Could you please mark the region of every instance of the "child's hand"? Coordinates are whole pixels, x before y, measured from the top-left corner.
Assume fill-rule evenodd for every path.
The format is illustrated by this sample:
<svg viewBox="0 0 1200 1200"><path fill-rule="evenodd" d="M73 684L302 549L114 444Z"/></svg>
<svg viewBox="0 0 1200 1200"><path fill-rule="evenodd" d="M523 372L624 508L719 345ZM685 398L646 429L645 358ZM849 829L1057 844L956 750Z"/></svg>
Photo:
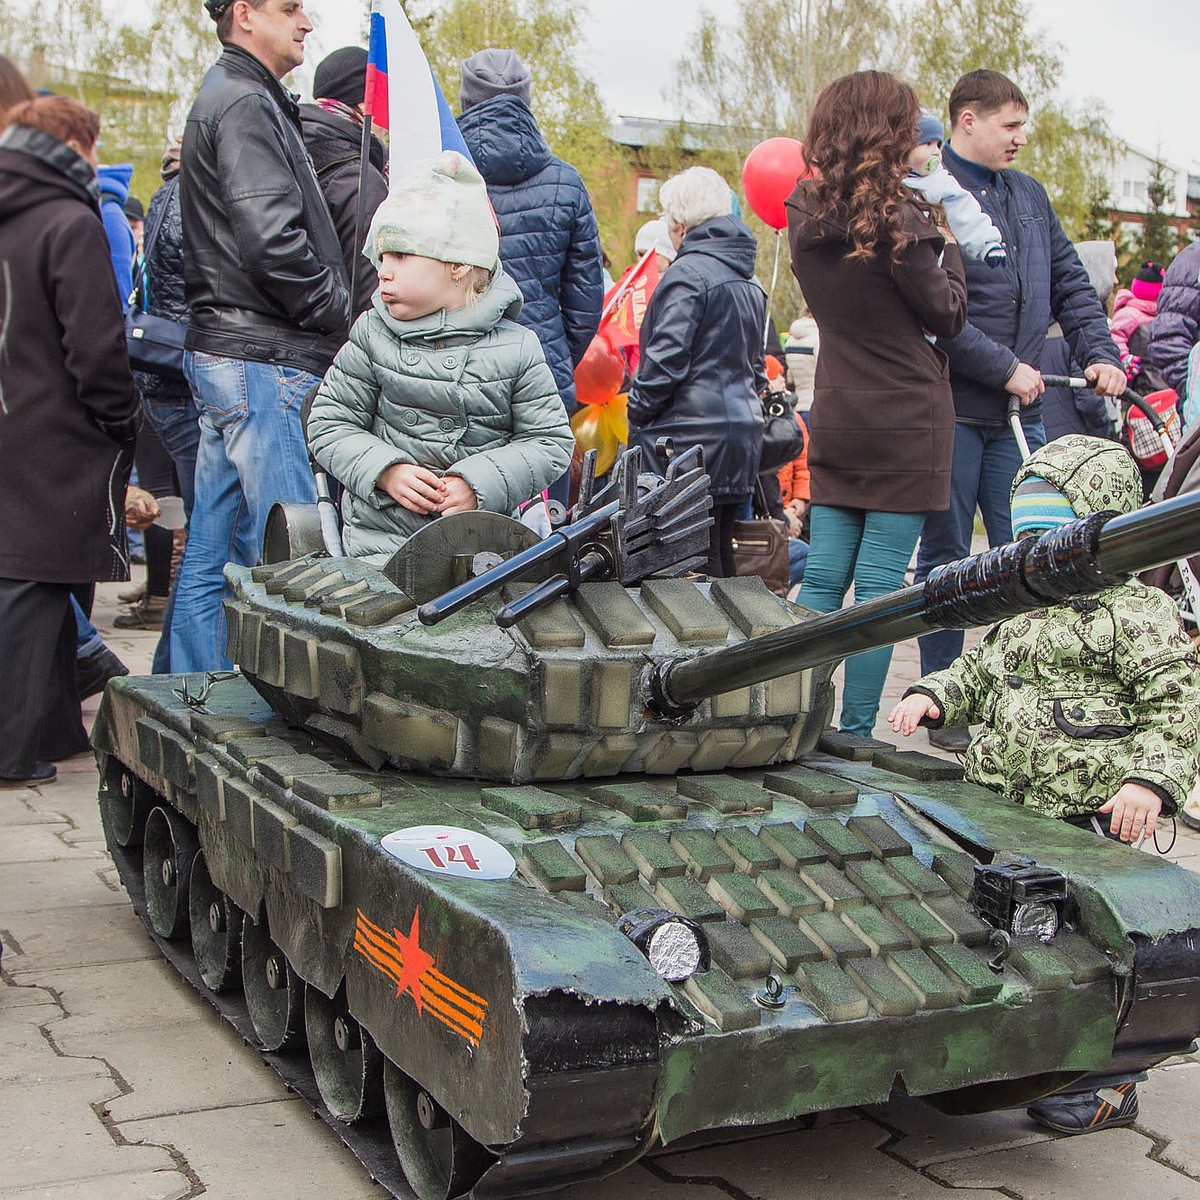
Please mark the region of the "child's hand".
<svg viewBox="0 0 1200 1200"><path fill-rule="evenodd" d="M406 463L397 463L385 469L376 482L376 487L409 510L419 514L426 514L439 511L446 498L446 488L443 480L426 468Z"/></svg>
<svg viewBox="0 0 1200 1200"><path fill-rule="evenodd" d="M893 730L907 736L911 735L919 725L922 719L927 716L936 719L941 716L941 711L931 697L920 693L914 693L901 700L890 712L887 719Z"/></svg>
<svg viewBox="0 0 1200 1200"><path fill-rule="evenodd" d="M1110 831L1124 841L1132 843L1152 834L1162 806L1161 798L1151 789L1133 782L1126 782L1105 805L1099 809L1099 813L1111 813Z"/></svg>
<svg viewBox="0 0 1200 1200"><path fill-rule="evenodd" d="M462 477L455 475L445 475L441 481L444 485L445 497L438 510L443 515L476 510L478 506L478 501L475 493L471 487Z"/></svg>

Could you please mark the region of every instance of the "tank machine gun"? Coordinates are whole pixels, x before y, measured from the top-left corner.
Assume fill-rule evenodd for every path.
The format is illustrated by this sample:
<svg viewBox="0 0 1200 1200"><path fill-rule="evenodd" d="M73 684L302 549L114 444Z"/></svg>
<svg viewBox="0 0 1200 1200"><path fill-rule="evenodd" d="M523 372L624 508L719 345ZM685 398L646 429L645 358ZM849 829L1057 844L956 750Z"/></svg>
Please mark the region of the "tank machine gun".
<svg viewBox="0 0 1200 1200"><path fill-rule="evenodd" d="M1101 587L1129 573L1200 550L1200 496L1182 497L1128 516L1097 518L948 566L920 587L818 618L776 599L756 579L700 581L660 574L698 555L706 508L682 459L668 480L681 520L648 525L644 577L621 527L654 492L629 466L614 492L586 496L583 533L569 532L522 564L468 580L485 552L521 557L532 535L487 513L434 523L383 571L353 560L313 557L230 571L229 644L247 677L217 684L199 709L178 677L115 680L105 694L95 730L106 837L135 903L171 958L257 1043L397 1196L501 1200L611 1173L658 1145L726 1125L764 1125L831 1108L884 1101L896 1083L952 1112L1010 1107L1098 1069L1139 1070L1189 1048L1200 1024L1200 879L1181 867L1032 814L964 781L954 763L826 732L833 659L943 624L975 625ZM416 612L467 581L475 598L431 627ZM494 619L532 586L540 597L505 629ZM988 945L1008 925L1003 957Z"/></svg>

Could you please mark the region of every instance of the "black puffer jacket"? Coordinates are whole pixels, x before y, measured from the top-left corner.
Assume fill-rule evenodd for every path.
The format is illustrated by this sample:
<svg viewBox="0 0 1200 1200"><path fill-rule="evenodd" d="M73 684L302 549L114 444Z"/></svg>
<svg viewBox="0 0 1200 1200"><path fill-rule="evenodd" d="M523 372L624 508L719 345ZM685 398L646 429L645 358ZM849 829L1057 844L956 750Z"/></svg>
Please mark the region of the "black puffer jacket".
<svg viewBox="0 0 1200 1200"><path fill-rule="evenodd" d="M298 104L258 59L236 46L226 46L220 60L207 72L188 117L182 146L181 198L185 246L186 295L192 317L187 348L230 357L272 363L323 374L348 334L349 298L340 243L301 136Z"/></svg>
<svg viewBox="0 0 1200 1200"><path fill-rule="evenodd" d="M189 314L185 292L183 232L179 192L179 179L176 173L155 192L146 215L144 244L145 256L142 272L143 285L146 289L145 308L151 314L187 324ZM186 382L155 374L135 371L134 377L143 398L167 400L187 397L191 393Z"/></svg>
<svg viewBox="0 0 1200 1200"><path fill-rule="evenodd" d="M973 425L1005 426L1008 396L1003 387L1020 361L1040 370L1048 326L1058 321L1075 361L1086 367L1099 362L1121 365L1102 306L1074 247L1066 236L1041 183L1013 168L994 173L962 158L948 146L944 150L945 165L1003 233L1008 261L994 269L975 259L965 259L968 301L967 325L957 337L938 339L938 346L948 354L957 420ZM1043 415L1040 401L1021 409L1022 421L1037 421Z"/></svg>
<svg viewBox="0 0 1200 1200"><path fill-rule="evenodd" d="M12 126L0 136L0 362L0 578L48 583L71 584L129 578L124 528L124 492L131 464L134 418L140 405L128 364L121 308L100 211L95 173L78 153L42 131Z"/></svg>
<svg viewBox="0 0 1200 1200"><path fill-rule="evenodd" d="M362 128L349 119L314 105L305 105L300 108L303 137L335 225L342 248L347 280L352 279L357 271L354 317L368 310L379 281L373 265L361 252L372 217L387 195L388 186L384 173L386 151L379 139L372 136L366 182L366 202L361 240L357 236Z"/></svg>
<svg viewBox="0 0 1200 1200"><path fill-rule="evenodd" d="M762 344L765 321L765 294L753 278L756 244L749 230L732 215L704 221L686 234L675 261L654 290L641 328L639 368L628 397L630 444L642 446L644 464L654 470L654 441L661 436L672 436L677 453L701 445L714 499L726 501L751 494L760 464L763 422L760 396L766 385Z"/></svg>
<svg viewBox="0 0 1200 1200"><path fill-rule="evenodd" d="M518 322L536 332L569 414L575 399L574 370L596 334L603 301L602 260L597 226L589 194L577 170L552 154L528 106L517 96L499 95L470 107L458 120L460 130L487 188L500 228L500 258L508 274L517 282L525 301Z"/></svg>

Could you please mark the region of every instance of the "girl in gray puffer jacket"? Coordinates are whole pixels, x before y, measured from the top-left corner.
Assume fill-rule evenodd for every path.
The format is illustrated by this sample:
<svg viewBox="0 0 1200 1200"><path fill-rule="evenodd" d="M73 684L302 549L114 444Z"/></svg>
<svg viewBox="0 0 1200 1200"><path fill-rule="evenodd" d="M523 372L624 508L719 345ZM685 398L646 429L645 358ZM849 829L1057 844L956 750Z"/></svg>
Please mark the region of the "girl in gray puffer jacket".
<svg viewBox="0 0 1200 1200"><path fill-rule="evenodd" d="M513 321L523 302L519 290L498 264L498 235L481 176L463 156L448 151L435 160L415 165L376 213L368 239L368 254L379 271L380 288L321 384L308 421L308 437L314 458L344 484L344 546L352 556L391 554L432 518L478 508L507 513L543 490L568 469L574 443L566 412L536 336Z"/></svg>

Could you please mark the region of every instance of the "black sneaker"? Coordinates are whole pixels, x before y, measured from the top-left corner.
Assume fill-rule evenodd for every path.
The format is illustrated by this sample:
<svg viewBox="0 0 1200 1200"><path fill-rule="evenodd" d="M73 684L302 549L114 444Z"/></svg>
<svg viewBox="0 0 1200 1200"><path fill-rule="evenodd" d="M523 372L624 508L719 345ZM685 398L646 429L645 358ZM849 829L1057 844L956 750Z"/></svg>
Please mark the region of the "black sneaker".
<svg viewBox="0 0 1200 1200"><path fill-rule="evenodd" d="M101 648L76 660L76 680L79 697L82 701L102 691L109 680L116 677L128 675L130 671L106 645Z"/></svg>
<svg viewBox="0 0 1200 1200"><path fill-rule="evenodd" d="M51 763L39 762L30 776L22 778L0 776L0 788L11 789L37 786L53 782L57 776L57 768Z"/></svg>
<svg viewBox="0 0 1200 1200"><path fill-rule="evenodd" d="M927 729L927 737L930 745L940 750L951 753L962 754L968 749L971 739L970 727L964 726L932 728Z"/></svg>
<svg viewBox="0 0 1200 1200"><path fill-rule="evenodd" d="M1125 1082L1101 1089L1092 1093L1072 1093L1049 1096L1027 1107L1027 1114L1040 1125L1064 1134L1075 1135L1130 1125L1137 1119L1139 1108L1135 1082Z"/></svg>

